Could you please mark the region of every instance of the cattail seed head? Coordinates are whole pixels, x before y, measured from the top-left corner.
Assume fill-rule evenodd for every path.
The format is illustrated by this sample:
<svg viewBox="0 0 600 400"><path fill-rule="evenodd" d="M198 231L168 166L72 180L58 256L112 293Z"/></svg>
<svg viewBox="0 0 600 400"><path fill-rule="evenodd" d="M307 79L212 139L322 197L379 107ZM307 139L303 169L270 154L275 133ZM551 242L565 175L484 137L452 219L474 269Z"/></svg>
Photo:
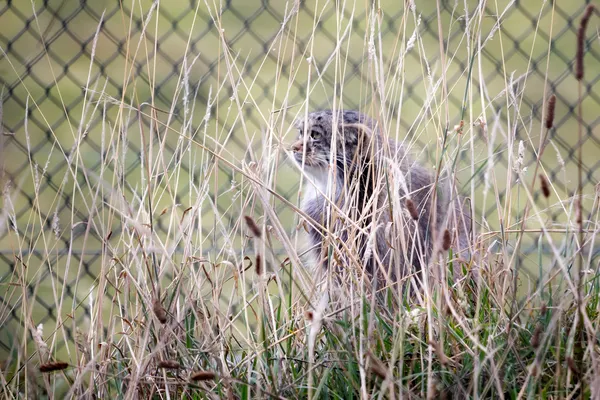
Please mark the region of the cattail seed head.
<svg viewBox="0 0 600 400"><path fill-rule="evenodd" d="M442 247L444 251L448 251L450 249L451 243L451 235L448 229L445 229L443 234L443 238Z"/></svg>
<svg viewBox="0 0 600 400"><path fill-rule="evenodd" d="M567 365L573 374L578 375L579 375L579 371L573 358L571 357L566 357Z"/></svg>
<svg viewBox="0 0 600 400"><path fill-rule="evenodd" d="M261 236L261 230L254 220L251 216L246 215L244 218L249 229L256 238L260 238Z"/></svg>
<svg viewBox="0 0 600 400"><path fill-rule="evenodd" d="M153 303L153 311L158 320L164 325L167 321L167 312L163 306L158 298L156 298Z"/></svg>
<svg viewBox="0 0 600 400"><path fill-rule="evenodd" d="M539 175L540 179L540 182L541 190L545 198L549 198L551 193L550 190L548 181L544 175L542 174Z"/></svg>
<svg viewBox="0 0 600 400"><path fill-rule="evenodd" d="M552 128L555 115L556 97L554 94L549 98L548 102L546 118L545 123L546 127L548 130Z"/></svg>
<svg viewBox="0 0 600 400"><path fill-rule="evenodd" d="M444 353L439 343L433 340L429 340L428 344L433 348L435 352L438 357L439 361L442 365L446 365L450 362L448 358Z"/></svg>
<svg viewBox="0 0 600 400"><path fill-rule="evenodd" d="M260 276L262 275L262 258L260 254L256 254L256 259L255 270L257 275Z"/></svg>
<svg viewBox="0 0 600 400"><path fill-rule="evenodd" d="M540 344L540 338L543 328L542 324L541 323L537 323L531 340L531 344L534 349L538 348Z"/></svg>
<svg viewBox="0 0 600 400"><path fill-rule="evenodd" d="M537 377L539 374L539 369L537 365L538 364L534 364L531 369L531 374L533 377Z"/></svg>
<svg viewBox="0 0 600 400"><path fill-rule="evenodd" d="M196 371L190 375L190 380L195 381L202 381L213 380L216 378L216 374L212 371Z"/></svg>
<svg viewBox="0 0 600 400"><path fill-rule="evenodd" d="M68 363L59 361L55 362L50 362L43 364L39 367L40 372L45 373L62 370L66 369L68 367Z"/></svg>
<svg viewBox="0 0 600 400"><path fill-rule="evenodd" d="M369 357L371 362L370 365L370 372L382 379L386 379L388 372L386 367L381 360L380 360L372 354L369 351Z"/></svg>
<svg viewBox="0 0 600 400"><path fill-rule="evenodd" d="M416 207L414 203L411 199L406 199L405 204L407 209L413 220L418 220L419 218L419 214Z"/></svg>
<svg viewBox="0 0 600 400"><path fill-rule="evenodd" d="M159 362L158 360L157 366L158 368L169 369L178 369L181 367L179 363L177 361L173 360L160 360Z"/></svg>
<svg viewBox="0 0 600 400"><path fill-rule="evenodd" d="M593 4L589 4L585 10L579 26L577 37L576 69L575 76L578 81L582 80L584 76L584 67L583 63L586 31L589 20L594 10Z"/></svg>
<svg viewBox="0 0 600 400"><path fill-rule="evenodd" d="M382 379L385 379L387 375L385 374L387 374L386 370L379 365L377 364L372 364L370 370L373 373L377 376Z"/></svg>
<svg viewBox="0 0 600 400"><path fill-rule="evenodd" d="M582 207L580 199L577 199L576 204L576 223L579 225L583 224L582 223Z"/></svg>

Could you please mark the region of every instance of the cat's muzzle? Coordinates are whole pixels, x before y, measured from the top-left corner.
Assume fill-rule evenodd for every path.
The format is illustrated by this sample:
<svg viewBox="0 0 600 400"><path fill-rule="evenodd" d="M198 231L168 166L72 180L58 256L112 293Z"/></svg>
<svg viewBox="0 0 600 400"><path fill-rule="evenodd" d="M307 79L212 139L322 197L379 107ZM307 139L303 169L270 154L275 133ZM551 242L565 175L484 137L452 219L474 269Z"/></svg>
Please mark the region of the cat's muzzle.
<svg viewBox="0 0 600 400"><path fill-rule="evenodd" d="M293 144L292 143L291 150L292 150L294 155L294 159L299 163L301 164L303 159L304 147L304 143L302 140L298 140L298 141ZM306 153L304 157L305 159L305 164L310 165L311 165L311 155L312 153L309 146L307 146L306 151Z"/></svg>

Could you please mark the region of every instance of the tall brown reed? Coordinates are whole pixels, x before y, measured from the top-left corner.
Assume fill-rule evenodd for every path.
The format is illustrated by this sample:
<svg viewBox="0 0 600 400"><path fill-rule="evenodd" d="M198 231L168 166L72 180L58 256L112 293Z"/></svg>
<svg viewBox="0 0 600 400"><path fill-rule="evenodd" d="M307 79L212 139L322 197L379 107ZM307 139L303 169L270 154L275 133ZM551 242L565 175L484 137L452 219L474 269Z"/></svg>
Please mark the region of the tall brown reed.
<svg viewBox="0 0 600 400"><path fill-rule="evenodd" d="M571 368L577 380L581 386L579 393L581 398L584 396L586 383L584 382L583 375L578 371L583 371L584 365L584 343L586 335L583 322L586 316L583 307L583 270L584 256L583 251L584 241L583 218L583 108L582 104L583 98L584 60L585 51L586 33L587 27L591 16L595 7L591 4L586 7L579 26L577 35L576 58L576 65L575 76L578 82L578 173L577 201L576 202L576 221L578 228L579 237L577 295L577 304L579 315L577 330L576 341L574 347L575 368Z"/></svg>

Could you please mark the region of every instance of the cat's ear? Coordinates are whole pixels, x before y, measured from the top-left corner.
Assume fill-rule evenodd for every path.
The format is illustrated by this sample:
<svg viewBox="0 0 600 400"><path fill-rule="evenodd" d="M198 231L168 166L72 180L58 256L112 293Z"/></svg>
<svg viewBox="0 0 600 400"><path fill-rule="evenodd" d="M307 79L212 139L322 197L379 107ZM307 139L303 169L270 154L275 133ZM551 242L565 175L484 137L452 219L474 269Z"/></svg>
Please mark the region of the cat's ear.
<svg viewBox="0 0 600 400"><path fill-rule="evenodd" d="M358 152L366 156L370 154L373 144L374 146L376 132L368 125L363 123L357 122L358 123L344 124L348 132L346 135L348 139L348 134L353 136L350 140L356 144Z"/></svg>
<svg viewBox="0 0 600 400"><path fill-rule="evenodd" d="M299 134L303 134L304 128L305 119L306 118L302 117L294 120L293 124L294 128L298 131Z"/></svg>

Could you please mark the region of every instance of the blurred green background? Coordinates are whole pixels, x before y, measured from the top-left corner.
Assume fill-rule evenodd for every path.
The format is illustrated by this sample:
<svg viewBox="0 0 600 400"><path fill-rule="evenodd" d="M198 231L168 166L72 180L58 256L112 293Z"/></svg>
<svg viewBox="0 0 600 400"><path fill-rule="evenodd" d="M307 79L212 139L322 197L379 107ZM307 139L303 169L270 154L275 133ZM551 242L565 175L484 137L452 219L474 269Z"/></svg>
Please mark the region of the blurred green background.
<svg viewBox="0 0 600 400"><path fill-rule="evenodd" d="M262 153L269 142L282 157L281 146L292 141L291 120L307 106L309 110L333 107L358 108L372 114L384 108L391 119L389 134L415 142L426 163L432 163L443 131L444 109L448 106L450 128L465 119L458 174L467 196L473 184L478 221L485 215L485 230L498 230L498 209L491 193L482 201L489 142L494 154L492 168L503 202L509 152L516 152L518 140L526 141L525 165L530 165L542 131L540 124L544 93L557 95L555 124L542 163L561 199L541 204L547 221L567 222L560 200L568 210L576 185L577 147L583 146L585 209L592 209L600 149L600 49L597 38L597 19L590 24L583 91L584 143L578 143L576 109L579 87L572 74L578 21L587 2L501 1L487 2L481 19L475 12L480 2L441 2L441 24L446 56L448 97L443 103L441 87L433 91L434 104L423 113L431 85L442 76L436 2L432 0L417 2L414 14L399 1L345 2L301 2L289 20L295 1L228 1L209 10L204 2L177 0L165 2L137 1L132 3L109 1L52 0L48 1L11 1L0 4L0 85L3 89L2 105L3 223L0 233L0 282L2 286L0 349L10 352L23 324L23 307L34 305L33 324L54 323L57 314L51 281L60 293L65 285L67 308L85 303L102 261L102 237L112 230L114 242L123 226L103 215L92 216L104 229L103 235L93 231L83 240L90 211L84 205L94 193L74 189L73 178L85 189L83 168L98 172L103 164L129 185L126 197L133 202L142 185L141 136L150 132L150 117L139 118L136 108L153 100L158 119L171 127L152 134L165 143L165 159L175 154L182 133L215 148L217 142L225 146L225 156L237 166ZM232 200L240 193L242 177L221 163L209 190L229 225L237 221L239 209ZM195 203L197 195L186 182L197 180L209 163L207 154L192 143L189 155L177 159L180 182L176 198L181 211ZM201 254L216 261L224 239L216 230L214 209L204 206L199 245ZM374 95L374 76L368 50L372 9L380 16L375 43L385 77L385 101ZM298 173L283 162L272 189L297 203ZM519 260L523 267L534 253L532 268L538 267L536 233L523 244ZM289 208L274 199L278 214L292 233L297 219ZM526 197L511 187L513 222L518 221ZM482 96L486 105L487 135L471 124L482 115ZM506 85L516 92L519 105L507 107ZM118 170L105 158L114 155L116 147L122 156ZM157 199L156 210L174 206L168 196ZM415 46L404 54L405 46L419 22ZM27 263L26 290L16 271ZM73 317L86 322L86 307L81 305ZM77 153L71 164L79 167L74 176L68 171L69 156ZM155 225L162 235L168 228L158 216ZM102 14L103 22L94 49L94 37ZM239 111L233 98L234 90L243 102ZM210 100L210 118L206 126L202 123ZM481 56L469 59L480 44ZM395 70L401 60L405 69L398 75ZM244 240L238 237L234 243L242 247ZM464 102L467 87L473 92ZM167 183L156 179L160 190ZM188 81L189 95L181 86ZM104 101L111 95L118 102ZM450 148L456 149L456 134ZM84 115L84 103L91 100ZM227 66L235 58L235 67Z"/></svg>

